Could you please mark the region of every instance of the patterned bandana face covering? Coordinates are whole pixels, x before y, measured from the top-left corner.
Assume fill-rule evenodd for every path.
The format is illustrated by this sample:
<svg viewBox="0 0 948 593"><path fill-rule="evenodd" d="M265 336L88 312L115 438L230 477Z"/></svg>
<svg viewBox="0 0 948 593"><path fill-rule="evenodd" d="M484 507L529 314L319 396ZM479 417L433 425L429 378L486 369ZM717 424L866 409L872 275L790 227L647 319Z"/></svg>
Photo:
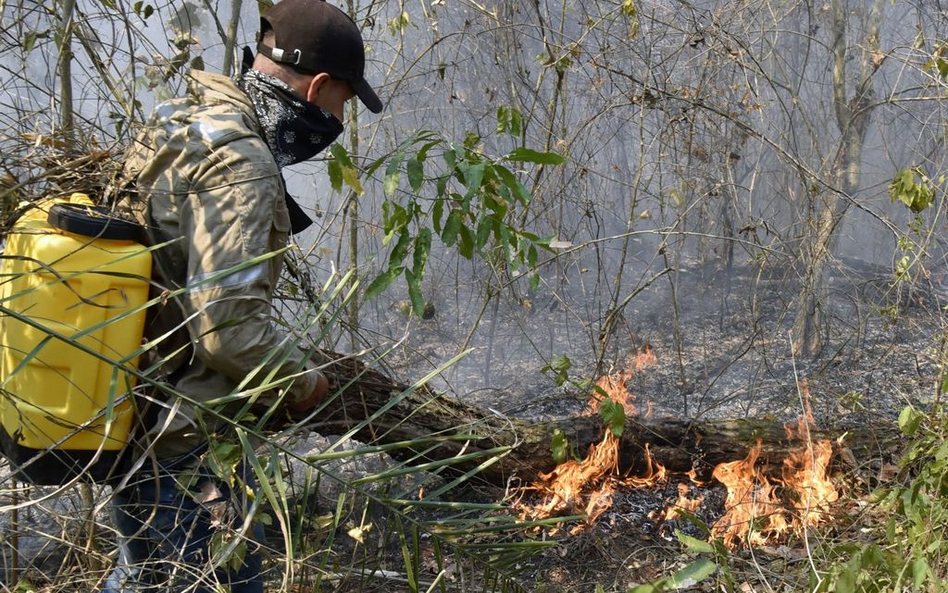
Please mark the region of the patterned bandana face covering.
<svg viewBox="0 0 948 593"><path fill-rule="evenodd" d="M307 160L328 147L343 132L343 126L336 117L319 107L304 100L284 82L257 70L250 69L245 71L238 84L248 96L263 127L266 141L280 168Z"/></svg>

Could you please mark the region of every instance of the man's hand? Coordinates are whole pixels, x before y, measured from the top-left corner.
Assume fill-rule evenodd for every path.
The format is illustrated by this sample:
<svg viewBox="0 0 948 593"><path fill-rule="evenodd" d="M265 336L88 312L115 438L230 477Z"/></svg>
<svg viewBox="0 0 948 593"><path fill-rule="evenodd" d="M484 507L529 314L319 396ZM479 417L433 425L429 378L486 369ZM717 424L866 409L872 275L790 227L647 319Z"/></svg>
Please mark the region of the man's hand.
<svg viewBox="0 0 948 593"><path fill-rule="evenodd" d="M327 396L329 391L329 382L325 375L319 371L315 371L316 383L315 388L309 396L301 400L287 404L287 408L291 416L295 418L301 418L307 415L313 409L323 402Z"/></svg>

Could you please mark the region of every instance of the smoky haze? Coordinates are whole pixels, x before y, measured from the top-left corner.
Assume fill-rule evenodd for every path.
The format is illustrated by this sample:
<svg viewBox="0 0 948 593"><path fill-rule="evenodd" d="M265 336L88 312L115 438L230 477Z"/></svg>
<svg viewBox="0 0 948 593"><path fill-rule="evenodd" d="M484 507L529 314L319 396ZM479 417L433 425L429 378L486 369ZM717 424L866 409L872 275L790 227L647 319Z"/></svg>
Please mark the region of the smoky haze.
<svg viewBox="0 0 948 593"><path fill-rule="evenodd" d="M518 173L534 199L517 220L529 231L554 240L555 249L541 256L540 284L531 290L527 274L465 258L435 239L422 288L434 317L422 320L405 314L406 286L398 281L378 298L360 304L356 327L338 328L328 346L340 350L398 343L388 365L406 377L417 377L467 349L469 354L441 375L437 383L501 409L529 412L538 404L573 405L540 369L561 355L573 362L568 374L579 380L621 368L629 352L648 343L657 349L660 369L644 372L637 386L669 413L690 415L779 413L795 403L794 373L826 371L826 360L865 361L874 344L893 339L885 313L911 305L917 316L897 327L902 340L922 348L938 326L943 298L942 192L945 79L938 70L947 20L929 3L850 0L655 2L361 2L345 4L364 28L368 47L367 76L387 104L379 117L362 110L341 139L360 166L389 156L422 129L459 144L469 137L478 151L498 157L522 146L567 156L563 166L520 166ZM128 142L128 131L156 102L182 92L182 75L194 67L221 71L231 2L139 6L78 2L74 35L73 96L79 127L92 131L101 145ZM384 270L391 245L383 245L384 165L363 181L353 239L350 195L331 189L324 159L288 171L289 189L317 219L316 227L297 239L315 285L355 264L365 284ZM28 3L3 8L3 63L9 82L0 92L4 165L17 179L30 175L24 134L48 134L59 126L57 100L61 93L53 31L60 24ZM911 229L915 214L889 198L888 185L899 170L918 166L938 187L935 203ZM239 8L238 47L251 41L258 20L256 2ZM500 110L518 114L521 129L497 131ZM404 178L390 199L405 202L412 191ZM912 266L896 284L897 263L907 255ZM813 348L791 346L801 335L816 336ZM934 367L922 362L917 380L930 380ZM437 176L441 157L432 155L426 173ZM299 311L290 289L284 313Z"/></svg>

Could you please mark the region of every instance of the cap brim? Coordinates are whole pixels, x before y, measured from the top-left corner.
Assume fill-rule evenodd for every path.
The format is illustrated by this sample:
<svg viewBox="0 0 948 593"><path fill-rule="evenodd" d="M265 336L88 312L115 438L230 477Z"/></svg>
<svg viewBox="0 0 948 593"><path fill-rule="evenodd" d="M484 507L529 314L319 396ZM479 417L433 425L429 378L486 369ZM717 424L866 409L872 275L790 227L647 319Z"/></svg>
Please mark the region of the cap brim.
<svg viewBox="0 0 948 593"><path fill-rule="evenodd" d="M380 113L383 109L383 103L375 92L366 81L364 79L351 83L353 90L363 104L373 113Z"/></svg>

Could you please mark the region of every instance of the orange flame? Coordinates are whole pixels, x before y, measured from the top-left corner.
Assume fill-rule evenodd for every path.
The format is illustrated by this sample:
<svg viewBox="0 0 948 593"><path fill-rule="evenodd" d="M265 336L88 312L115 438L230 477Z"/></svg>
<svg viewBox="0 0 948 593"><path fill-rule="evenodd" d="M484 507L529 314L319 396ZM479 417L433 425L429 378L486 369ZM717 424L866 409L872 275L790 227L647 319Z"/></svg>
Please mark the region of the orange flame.
<svg viewBox="0 0 948 593"><path fill-rule="evenodd" d="M713 471L713 477L725 485L728 491L725 514L712 526L712 535L722 537L729 548L746 541L753 545L771 543L791 531L799 535L808 527L817 526L825 521L829 505L838 500L838 493L828 475L833 449L831 441L825 440L814 442L808 436L813 413L807 407L796 428L787 424L788 439L806 437L804 443L784 459L780 478L776 480L791 501L787 506L775 495L775 488L766 475L767 467L755 467L761 448L760 440L743 461L719 464Z"/></svg>
<svg viewBox="0 0 948 593"><path fill-rule="evenodd" d="M634 377L635 373L646 366L654 363L657 359L650 345L646 344L643 348L630 356L624 370L610 375L605 375L596 381L596 385L611 399L621 404L628 416L637 415L637 410L634 404L634 397L625 385ZM600 400L594 396L589 402L587 411L591 413L599 412ZM647 417L651 416L651 403L649 401Z"/></svg>
<svg viewBox="0 0 948 593"><path fill-rule="evenodd" d="M580 462L569 460L561 464L548 474L540 474L540 480L533 486L545 495L545 502L535 507L524 507L524 515L537 518L548 517L565 512L584 512L588 524L594 523L611 505L616 486L620 483L640 487L653 484L665 478L667 471L659 464L653 464L646 445L647 470L645 476L633 477L622 480L618 477L619 457L619 439L607 430L601 442L591 446L585 459ZM601 377L596 383L612 400L621 403L627 415L635 415L634 398L625 385L638 369L656 360L650 347L646 346L643 350L630 357L627 368L617 373ZM593 413L599 411L600 403L598 398L592 397L587 410Z"/></svg>
<svg viewBox="0 0 948 593"><path fill-rule="evenodd" d="M797 495L791 505L795 512L793 526L796 533L802 533L805 527L817 526L824 521L828 505L837 501L839 496L828 475L828 469L833 451L832 441L822 440L814 442L809 437L808 424L812 424L812 412L808 411L807 416L799 419L798 426L795 432L788 424L788 437L805 437L805 442L799 449L792 451L784 461L781 476L784 486L794 491Z"/></svg>
<svg viewBox="0 0 948 593"><path fill-rule="evenodd" d="M636 407L633 402L634 397L624 385L633 377L634 373L627 370L610 375L605 375L596 381L596 385L611 399L621 404L627 415L637 415ZM587 409L588 412L595 413L600 410L601 400L596 397L592 397L589 402Z"/></svg>
<svg viewBox="0 0 948 593"><path fill-rule="evenodd" d="M809 437L809 426L814 423L807 384L802 381L800 387L804 402L804 412L796 428L787 425L788 439L803 438L803 444L783 461L780 478L769 478L767 465L757 466L763 444L759 441L742 460L719 464L711 475L727 488L725 513L711 528L712 536L723 538L725 545L732 548L745 543L760 545L777 541L792 531L799 534L808 527L823 523L827 516L827 507L838 499L838 494L827 473L833 450L832 443L826 440L814 442ZM653 460L647 443L645 447L646 470L642 476L618 477L620 440L607 430L601 442L590 446L587 456L580 462L569 460L541 477L533 487L545 494L544 502L534 507L523 506L523 515L542 519L566 512L583 512L586 523L573 528L574 533L595 522L611 506L617 486L650 487L669 479L666 468ZM630 357L626 370L600 378L596 383L612 400L621 403L629 416L636 413L632 395L625 386L637 370L656 360L651 348L646 346L644 350ZM681 510L696 512L703 501L703 497L690 498L691 487L680 482L677 501L658 515L658 522L676 518ZM699 487L707 485L698 480L696 469L687 474L694 485ZM587 407L590 412L597 412L601 402L594 396ZM785 504L783 498L791 498L791 503Z"/></svg>
<svg viewBox="0 0 948 593"><path fill-rule="evenodd" d="M675 519L684 511L695 513L706 498L702 495L692 499L689 496L691 488L687 483L677 483L678 499L671 505L655 517L649 516L658 522L669 521Z"/></svg>
<svg viewBox="0 0 948 593"><path fill-rule="evenodd" d="M668 473L665 467L661 464L654 461L650 451L649 444L645 444L645 454L646 470L644 476L631 476L624 481L625 484L636 488L650 487L667 480Z"/></svg>
<svg viewBox="0 0 948 593"><path fill-rule="evenodd" d="M712 526L712 536L722 537L726 546L733 547L747 539L751 544L758 545L766 543L769 538L779 536L786 532L788 525L771 483L756 465L762 446L759 440L743 460L719 464L713 471L712 476L725 485L728 491L725 507L727 512Z"/></svg>
<svg viewBox="0 0 948 593"><path fill-rule="evenodd" d="M528 514L535 517L549 517L564 511L583 509L592 522L609 506L597 510L604 503L611 500L611 496L596 496L596 492L587 495L583 490L593 486L602 486L604 479L617 469L619 441L608 430L602 441L591 446L587 457L581 462L569 460L561 464L549 473L540 474L540 482L536 486L547 495L547 502L533 509L528 509Z"/></svg>

